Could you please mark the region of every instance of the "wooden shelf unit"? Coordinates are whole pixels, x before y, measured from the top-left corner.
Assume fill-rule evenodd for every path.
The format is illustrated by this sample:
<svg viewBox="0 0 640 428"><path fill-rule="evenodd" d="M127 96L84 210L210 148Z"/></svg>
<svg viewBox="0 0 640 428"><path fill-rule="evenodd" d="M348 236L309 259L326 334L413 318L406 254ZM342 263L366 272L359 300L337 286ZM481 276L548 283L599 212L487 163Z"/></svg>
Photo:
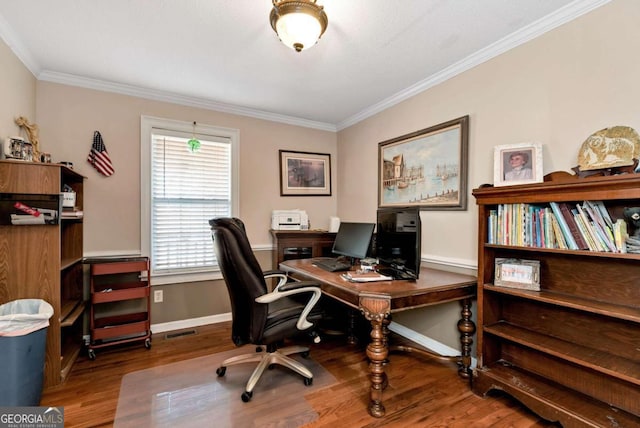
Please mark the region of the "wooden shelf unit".
<svg viewBox="0 0 640 428"><path fill-rule="evenodd" d="M131 342L142 341L148 350L151 346L150 313L150 266L148 257L136 257L117 259L92 259L84 261L90 264L90 292L91 296L90 317L90 326L91 340L88 349L90 359L96 359L95 349Z"/></svg>
<svg viewBox="0 0 640 428"><path fill-rule="evenodd" d="M273 269L278 269L279 264L283 261L293 259L327 256L332 257L332 249L336 234L327 231L305 230L271 230L271 234L274 240L276 249L273 254Z"/></svg>
<svg viewBox="0 0 640 428"><path fill-rule="evenodd" d="M85 309L83 294L82 258L83 254L83 222L81 218L70 220L61 217L56 225L0 225L0 259L4 261L0 266L0 303L27 298L40 298L51 304L54 310L47 333L44 378L44 388L60 384L69 372L82 347L83 314ZM71 187L76 194L76 205L79 210L83 209L83 190L85 177L66 167L59 165L7 160L0 160L0 194L11 195L42 195L59 197L64 185Z"/></svg>
<svg viewBox="0 0 640 428"><path fill-rule="evenodd" d="M579 178L567 174L555 173L545 177L545 183L503 187L481 187L473 191L479 210L477 346L478 366L473 381L473 391L482 396L492 389L500 389L512 395L545 419L559 422L565 427L614 427L640 426L640 254L626 254L580 250L565 250L488 244L488 213L500 204L522 203L544 205L552 201L576 204L587 200L604 202L614 221L621 216L623 207L640 205L640 174ZM498 257L540 261L540 291L523 290L494 285L495 262Z"/></svg>

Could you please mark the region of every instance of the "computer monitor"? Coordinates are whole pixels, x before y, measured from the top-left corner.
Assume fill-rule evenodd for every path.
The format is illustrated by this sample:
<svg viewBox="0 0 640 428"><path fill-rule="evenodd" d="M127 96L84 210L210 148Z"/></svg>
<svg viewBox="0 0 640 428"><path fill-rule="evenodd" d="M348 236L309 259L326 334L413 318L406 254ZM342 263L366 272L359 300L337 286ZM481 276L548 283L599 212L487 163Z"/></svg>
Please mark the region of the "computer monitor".
<svg viewBox="0 0 640 428"><path fill-rule="evenodd" d="M419 275L421 256L421 225L419 209L414 207L404 208L385 208L377 210L377 226L375 243L376 255L381 265L390 267L405 273L410 277L417 279Z"/></svg>
<svg viewBox="0 0 640 428"><path fill-rule="evenodd" d="M342 256L350 257L353 259L361 259L367 257L375 225L374 223L341 222L336 236L332 250L333 253Z"/></svg>

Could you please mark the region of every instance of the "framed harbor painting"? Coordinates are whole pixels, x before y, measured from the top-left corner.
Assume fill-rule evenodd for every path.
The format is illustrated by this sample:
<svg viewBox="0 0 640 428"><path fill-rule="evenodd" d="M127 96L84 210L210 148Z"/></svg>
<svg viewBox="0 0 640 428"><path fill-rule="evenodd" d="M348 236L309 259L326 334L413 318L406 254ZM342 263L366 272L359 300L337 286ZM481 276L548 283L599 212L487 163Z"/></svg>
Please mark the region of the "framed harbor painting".
<svg viewBox="0 0 640 428"><path fill-rule="evenodd" d="M421 210L467 210L468 124L470 116L464 116L450 121L379 143L378 164L378 206L383 207L406 206L419 206Z"/></svg>
<svg viewBox="0 0 640 428"><path fill-rule="evenodd" d="M281 196L331 196L331 165L330 154L280 150L280 174Z"/></svg>

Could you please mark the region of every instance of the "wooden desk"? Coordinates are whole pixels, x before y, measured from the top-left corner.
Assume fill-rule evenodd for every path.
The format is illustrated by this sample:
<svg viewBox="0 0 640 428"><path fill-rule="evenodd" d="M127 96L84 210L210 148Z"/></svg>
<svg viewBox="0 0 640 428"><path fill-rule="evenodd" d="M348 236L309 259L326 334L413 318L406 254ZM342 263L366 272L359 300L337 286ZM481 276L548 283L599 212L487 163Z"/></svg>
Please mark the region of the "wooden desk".
<svg viewBox="0 0 640 428"><path fill-rule="evenodd" d="M371 383L369 413L376 418L384 416L385 410L382 400L382 392L387 383L384 365L389 353L388 334L389 315L395 312L460 300L462 307L461 318L457 324L461 339L461 355L459 359L461 364L459 375L464 378L471 379L471 347L476 326L471 319L471 301L476 295L476 277L433 269L422 268L418 281L387 281L371 283L354 283L344 280L338 272L327 272L313 265L313 259L287 260L279 265L283 271L319 282L323 293L361 311L365 317L371 324L371 339L366 351L370 361ZM399 348L405 350L413 350L409 348Z"/></svg>

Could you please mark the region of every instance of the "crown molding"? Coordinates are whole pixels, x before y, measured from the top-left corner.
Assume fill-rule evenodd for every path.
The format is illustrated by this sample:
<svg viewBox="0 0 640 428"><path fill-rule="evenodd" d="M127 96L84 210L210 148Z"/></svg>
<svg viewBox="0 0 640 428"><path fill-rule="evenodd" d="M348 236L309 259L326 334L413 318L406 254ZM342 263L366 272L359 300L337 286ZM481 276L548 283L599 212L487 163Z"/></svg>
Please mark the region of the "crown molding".
<svg viewBox="0 0 640 428"><path fill-rule="evenodd" d="M472 54L460 61L399 92L365 109L341 122L336 125L338 131L342 130L389 108L477 66L510 50L523 44L610 2L612 0L576 0L553 13L525 27Z"/></svg>
<svg viewBox="0 0 640 428"><path fill-rule="evenodd" d="M192 107L249 117L292 125L328 131L336 132L336 125L279 114L214 101L202 98L186 96L169 92L156 90L73 75L45 70L37 76L38 80L120 94Z"/></svg>
<svg viewBox="0 0 640 428"><path fill-rule="evenodd" d="M36 60L33 57L30 52L24 45L16 35L15 32L5 18L0 13L0 37L10 49L34 76L38 75L40 67Z"/></svg>

